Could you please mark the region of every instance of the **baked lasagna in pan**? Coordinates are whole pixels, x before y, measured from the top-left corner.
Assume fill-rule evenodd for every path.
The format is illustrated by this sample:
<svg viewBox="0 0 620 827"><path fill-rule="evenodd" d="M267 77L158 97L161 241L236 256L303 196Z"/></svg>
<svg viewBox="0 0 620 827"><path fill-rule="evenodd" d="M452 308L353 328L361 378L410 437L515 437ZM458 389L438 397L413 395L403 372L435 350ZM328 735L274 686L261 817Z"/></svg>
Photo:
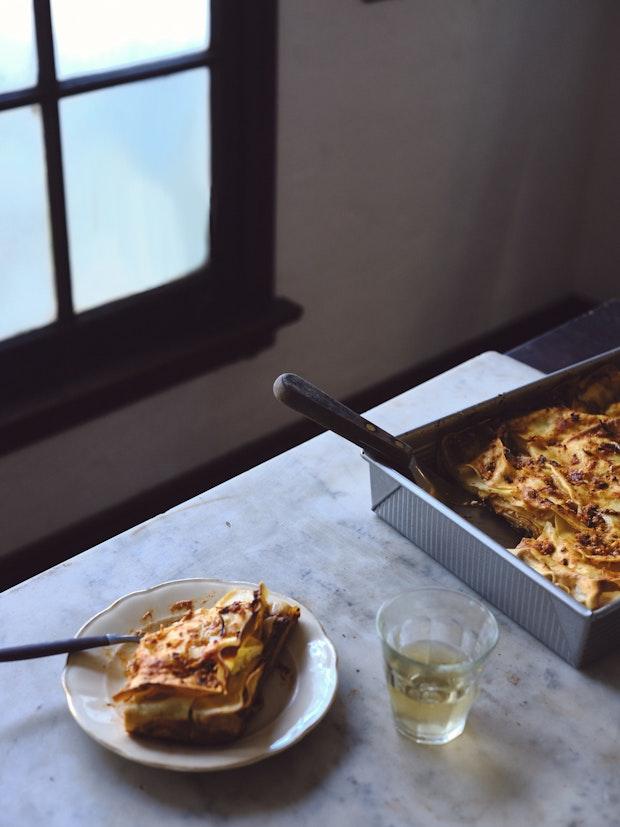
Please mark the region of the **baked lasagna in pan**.
<svg viewBox="0 0 620 827"><path fill-rule="evenodd" d="M124 688L114 696L115 702L122 703L126 730L129 734L205 744L225 743L240 736L252 711L256 707L259 688L265 676L273 666L283 645L299 618L299 608L283 602L269 602L266 587L261 583L255 591L245 588L234 590L225 595L211 608L190 609L181 619L143 636L127 666L127 678Z"/></svg>
<svg viewBox="0 0 620 827"><path fill-rule="evenodd" d="M572 388L565 403L542 408L504 421L489 424L446 437L442 443L441 464L473 495L525 535L512 552L558 586L591 609L596 609L620 597L620 369L607 367Z"/></svg>

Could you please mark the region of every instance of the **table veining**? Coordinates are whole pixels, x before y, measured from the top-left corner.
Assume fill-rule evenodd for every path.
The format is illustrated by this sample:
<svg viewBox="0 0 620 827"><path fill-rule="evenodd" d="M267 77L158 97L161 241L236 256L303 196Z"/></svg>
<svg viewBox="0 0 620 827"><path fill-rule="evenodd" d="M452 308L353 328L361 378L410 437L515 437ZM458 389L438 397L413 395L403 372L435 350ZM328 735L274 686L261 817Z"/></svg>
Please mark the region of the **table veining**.
<svg viewBox="0 0 620 827"><path fill-rule="evenodd" d="M463 584L373 515L369 507L368 472L358 449L328 432L0 595L0 646L72 635L89 617L125 593L171 579L203 577L266 582L273 590L292 596L313 611L338 649L339 691L329 714L311 734L285 753L241 770L188 776L133 764L103 749L80 730L68 712L60 681L64 656L1 665L0 698L0 825L228 824L309 825L479 825L483 827L536 824L588 827L620 825L620 789L617 781L620 755L620 652L581 672L569 666L499 612L500 640L486 669L481 691L463 736L443 747L419 747L397 734L391 721L374 618L381 601L405 588L437 584L469 591ZM380 425L397 433L536 378L538 372L508 357L488 352L376 408L371 414Z"/></svg>

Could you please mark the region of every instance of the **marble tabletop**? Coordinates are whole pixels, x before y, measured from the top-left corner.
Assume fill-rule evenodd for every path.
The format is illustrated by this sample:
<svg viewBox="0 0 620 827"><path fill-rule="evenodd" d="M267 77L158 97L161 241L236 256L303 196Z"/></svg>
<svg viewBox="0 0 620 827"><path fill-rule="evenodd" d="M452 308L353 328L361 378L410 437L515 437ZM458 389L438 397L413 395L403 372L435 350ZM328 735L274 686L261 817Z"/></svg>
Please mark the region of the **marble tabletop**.
<svg viewBox="0 0 620 827"><path fill-rule="evenodd" d="M0 645L69 636L89 617L124 593L176 578L201 577L264 581L274 590L296 597L321 619L338 652L340 684L336 700L323 722L299 744L278 756L241 770L187 776L130 763L99 746L80 730L68 712L60 682L64 656L0 665L0 825L233 824L286 825L479 825L483 827L538 824L577 827L620 825L620 788L617 781L620 753L620 652L579 673L498 612L501 637L486 670L483 686L463 736L442 747L417 746L396 733L391 720L373 619L382 600L407 587L436 584L467 589L430 558L378 519L369 508L368 472L357 448L330 434L324 434L0 595ZM538 372L508 357L488 352L376 408L371 414L382 425L399 432L535 378Z"/></svg>

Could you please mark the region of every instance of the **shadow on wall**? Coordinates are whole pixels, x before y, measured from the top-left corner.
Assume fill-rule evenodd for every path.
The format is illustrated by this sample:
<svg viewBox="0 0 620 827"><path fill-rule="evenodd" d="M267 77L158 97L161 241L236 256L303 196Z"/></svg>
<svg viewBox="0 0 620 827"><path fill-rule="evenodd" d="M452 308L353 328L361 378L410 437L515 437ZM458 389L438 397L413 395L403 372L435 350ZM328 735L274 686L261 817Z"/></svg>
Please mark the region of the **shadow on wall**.
<svg viewBox="0 0 620 827"><path fill-rule="evenodd" d="M463 106L461 150L452 157L451 190L443 223L445 237L456 241L448 247L446 269L454 274L452 304L495 318L502 307L517 305L526 292L535 302L551 281L567 289L574 266L576 231L582 217L582 197L587 175L588 132L578 124L590 121L595 99L593 91L599 76L584 45L588 38L578 38L575 27L565 26L553 4L538 6L536 17L524 14L517 3L488 6L486 15L480 18L479 51L492 57L491 65L503 67L502 84L489 83L486 61L473 63L474 74L468 85L469 95ZM587 20L595 39L603 35L604 17L595 15ZM575 166L574 157L583 157L583 164ZM462 209L453 209L458 198L462 200ZM575 98L581 102L579 110L574 107Z"/></svg>

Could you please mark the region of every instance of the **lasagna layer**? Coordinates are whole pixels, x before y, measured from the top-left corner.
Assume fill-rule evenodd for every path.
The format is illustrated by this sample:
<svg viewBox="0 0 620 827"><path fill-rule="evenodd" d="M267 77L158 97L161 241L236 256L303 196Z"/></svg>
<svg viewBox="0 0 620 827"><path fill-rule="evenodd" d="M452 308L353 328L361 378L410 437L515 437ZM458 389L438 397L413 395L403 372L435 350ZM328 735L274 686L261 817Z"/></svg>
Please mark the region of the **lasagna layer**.
<svg viewBox="0 0 620 827"><path fill-rule="evenodd" d="M448 436L442 446L442 463L464 487L525 535L513 552L589 608L595 609L620 596L620 370L606 368L575 387L570 404L545 407L509 420Z"/></svg>
<svg viewBox="0 0 620 827"><path fill-rule="evenodd" d="M125 727L130 734L201 743L220 743L239 737L256 702L261 681L273 665L286 638L298 620L300 609L285 603L269 604L265 586L261 583L256 591L241 589L230 592L209 609L190 610L181 619L144 636L128 664L126 684L113 700L123 704Z"/></svg>

